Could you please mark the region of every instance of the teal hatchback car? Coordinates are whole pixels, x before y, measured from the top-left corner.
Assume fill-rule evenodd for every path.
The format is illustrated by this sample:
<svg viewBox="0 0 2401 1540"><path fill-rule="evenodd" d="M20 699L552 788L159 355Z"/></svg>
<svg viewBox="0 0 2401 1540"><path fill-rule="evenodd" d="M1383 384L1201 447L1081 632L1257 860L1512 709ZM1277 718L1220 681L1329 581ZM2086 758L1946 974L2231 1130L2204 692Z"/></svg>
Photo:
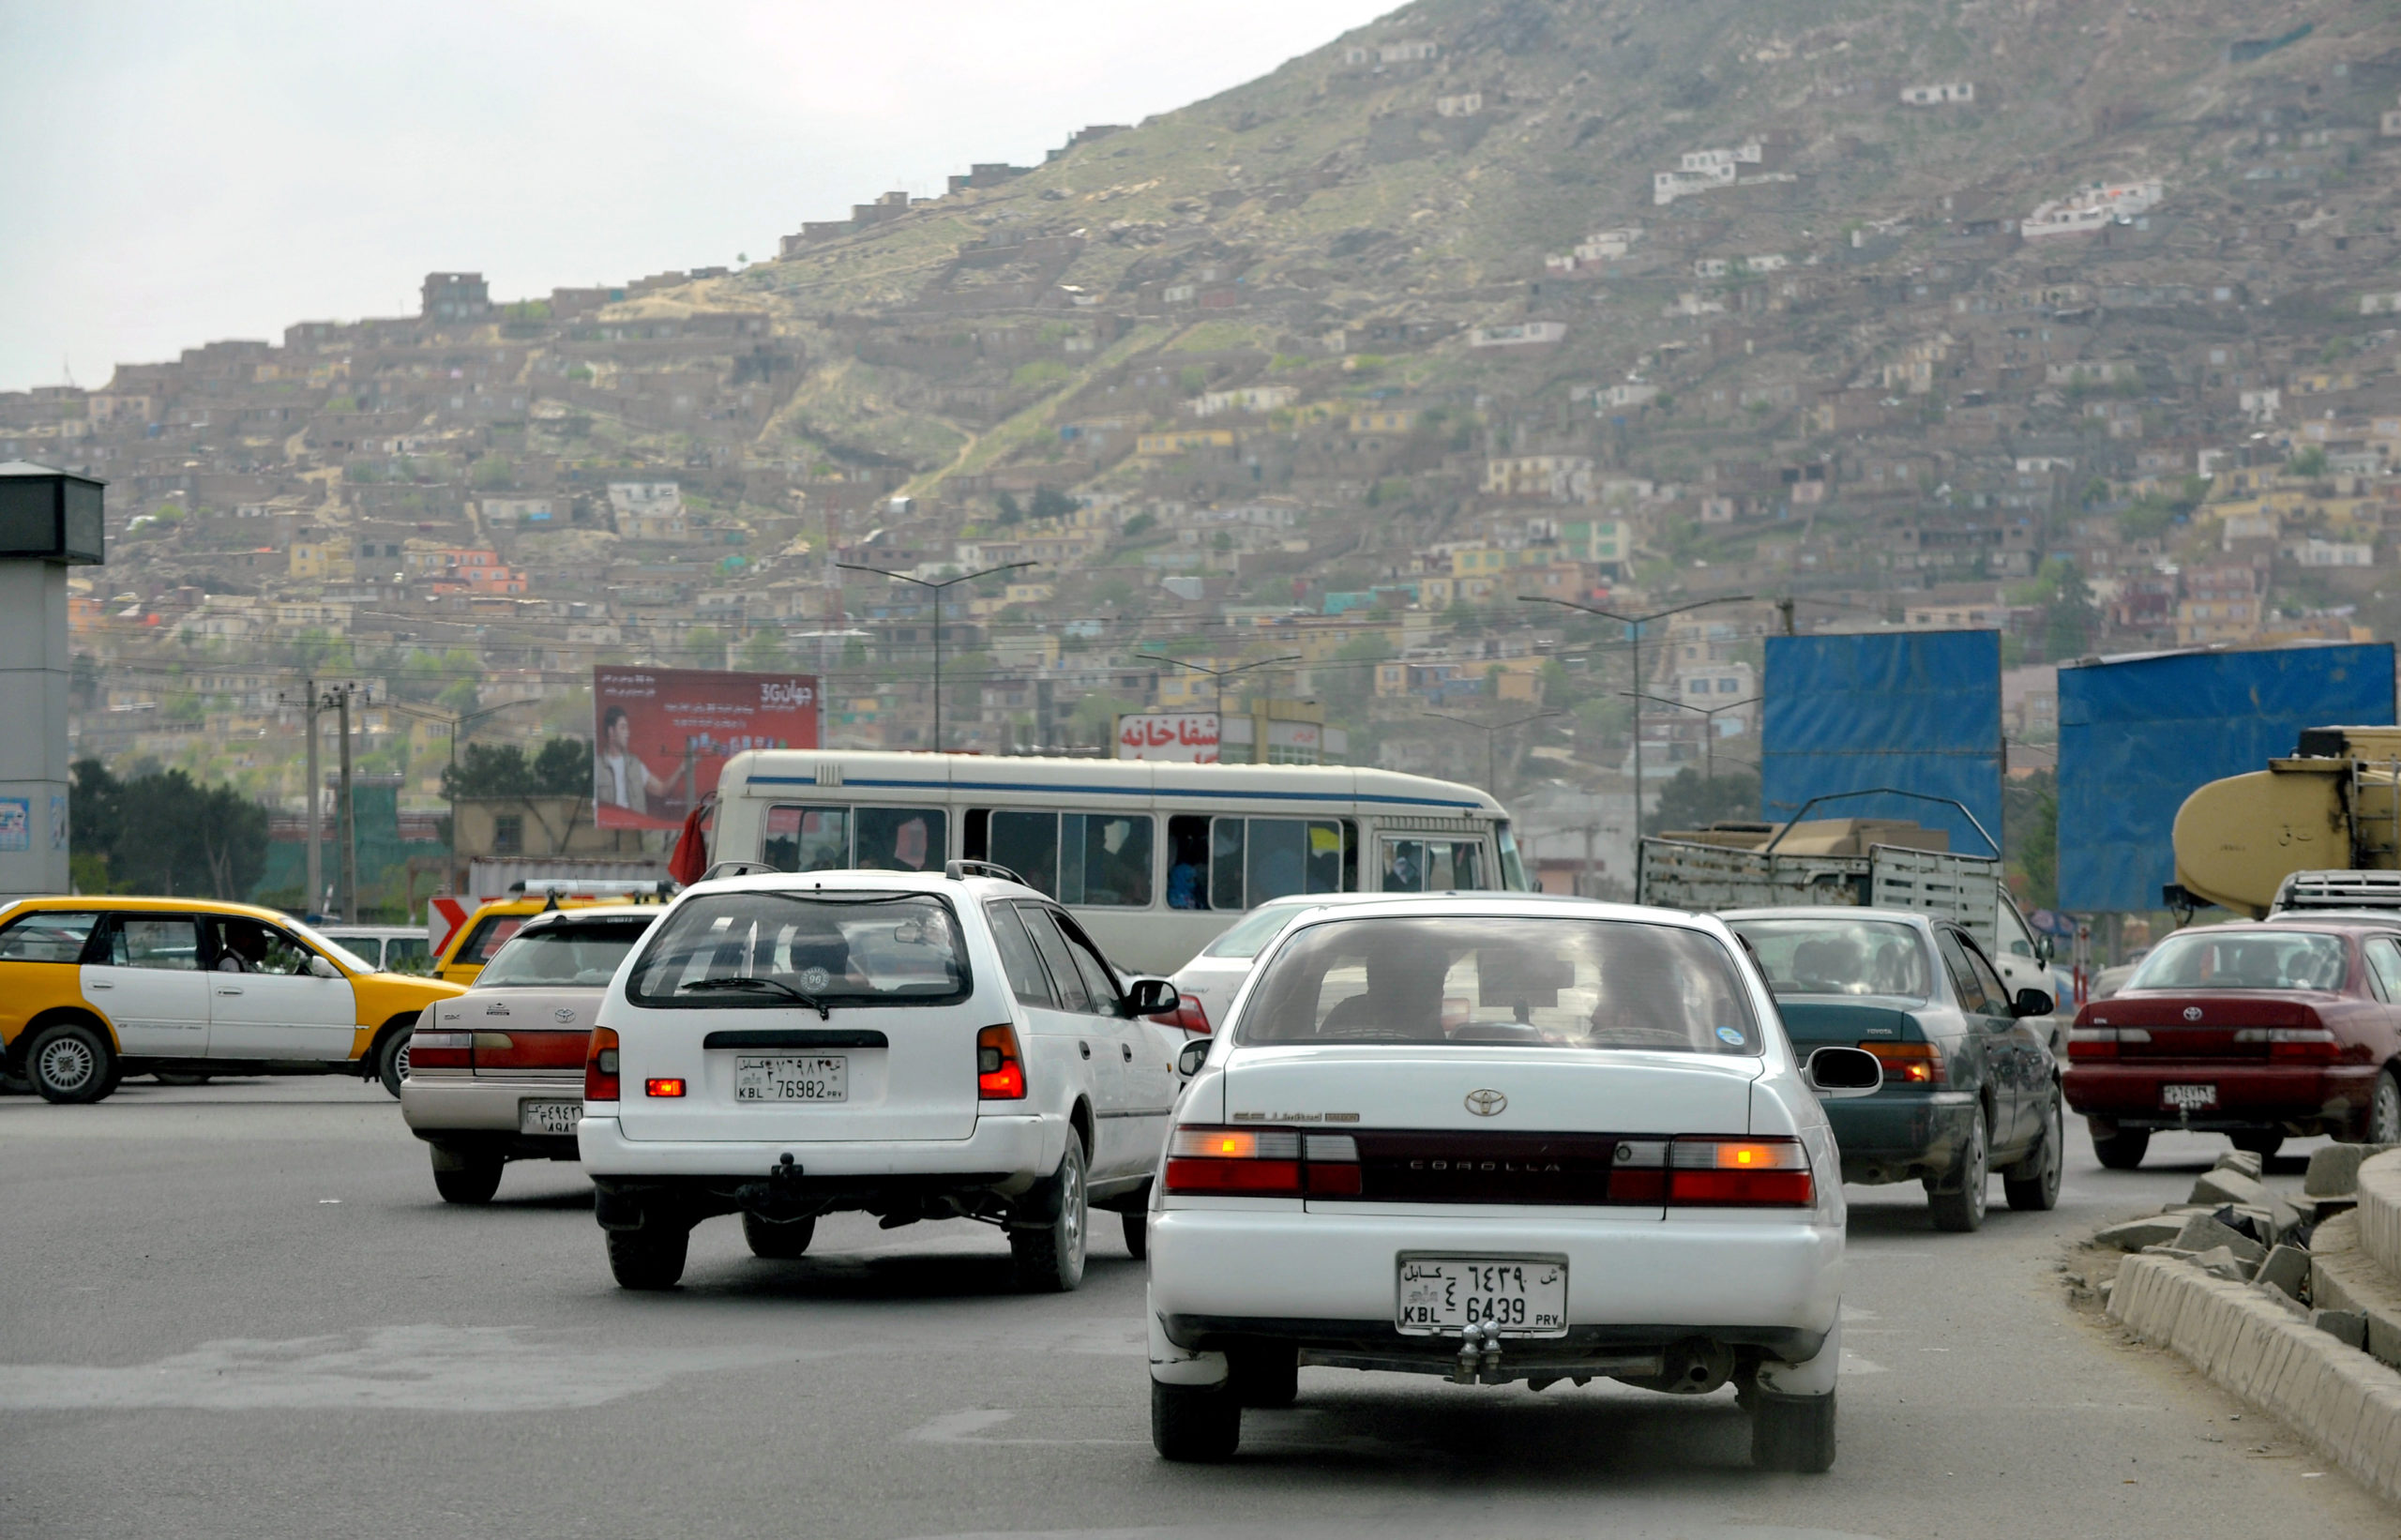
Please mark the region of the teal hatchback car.
<svg viewBox="0 0 2401 1540"><path fill-rule="evenodd" d="M1841 1151L1843 1180L1862 1184L1923 1183L1937 1229L1972 1232L1985 1216L1989 1175L1998 1170L2011 1208L2046 1212L2057 1204L2063 1155L2063 1117L2059 1064L2036 1019L2053 1011L2051 997L2030 988L2012 996L1970 933L1939 918L1910 911L1820 907L1736 911L1719 916L1748 944L1769 983L1797 1054L1832 1045L1860 1048L1882 1062L1884 1085L1871 1096L1829 1102L1825 1109Z"/></svg>

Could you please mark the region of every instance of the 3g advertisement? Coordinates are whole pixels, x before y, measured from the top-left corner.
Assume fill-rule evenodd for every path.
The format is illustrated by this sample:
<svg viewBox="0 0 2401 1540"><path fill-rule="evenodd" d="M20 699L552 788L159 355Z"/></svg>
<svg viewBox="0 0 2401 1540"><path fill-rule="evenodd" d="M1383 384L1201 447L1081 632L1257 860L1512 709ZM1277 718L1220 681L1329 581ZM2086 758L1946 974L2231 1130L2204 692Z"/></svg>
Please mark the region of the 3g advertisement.
<svg viewBox="0 0 2401 1540"><path fill-rule="evenodd" d="M596 822L601 828L680 828L687 812L715 791L725 759L749 748L815 748L820 741L821 694L816 676L603 666L594 669L595 736L594 768Z"/></svg>

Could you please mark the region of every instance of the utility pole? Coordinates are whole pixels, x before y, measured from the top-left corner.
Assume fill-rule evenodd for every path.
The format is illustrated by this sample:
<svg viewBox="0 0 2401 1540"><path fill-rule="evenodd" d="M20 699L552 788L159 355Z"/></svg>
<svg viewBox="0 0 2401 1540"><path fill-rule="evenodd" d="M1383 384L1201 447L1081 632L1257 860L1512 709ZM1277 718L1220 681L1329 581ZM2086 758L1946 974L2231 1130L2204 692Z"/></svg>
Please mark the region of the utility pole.
<svg viewBox="0 0 2401 1540"><path fill-rule="evenodd" d="M1641 627L1648 623L1716 603L1749 601L1753 595L1734 595L1699 600L1638 616L1630 616L1571 600L1546 596L1520 595L1520 602L1543 602L1617 621L1625 627L1632 651L1633 694L1643 695L1646 682L1641 668ZM1633 719L1636 838L1642 838L1644 779L1640 721L1641 710L1638 700Z"/></svg>
<svg viewBox="0 0 2401 1540"><path fill-rule="evenodd" d="M1754 697L1706 708L1693 705L1680 700L1646 694L1636 695L1638 702L1645 700L1696 713L1704 717L1705 780L1714 784L1714 744L1716 733L1714 718L1719 713L1737 709L1759 702L1761 698Z"/></svg>
<svg viewBox="0 0 2401 1540"><path fill-rule="evenodd" d="M340 864L340 912L344 924L357 923L357 866L356 837L353 791L354 775L351 735L351 703L355 686L347 681L333 692L340 735L337 825Z"/></svg>
<svg viewBox="0 0 2401 1540"><path fill-rule="evenodd" d="M943 609L944 593L948 588L997 573L1037 566L1036 562L1028 560L1001 565L939 581L935 581L860 564L834 563L839 568L872 572L888 579L906 581L931 590L934 596L933 642L934 649L933 676L934 693L932 750L943 752L941 672L943 647Z"/></svg>
<svg viewBox="0 0 2401 1540"><path fill-rule="evenodd" d="M1497 799L1497 736L1499 732L1532 721L1563 716L1564 712L1555 710L1532 714L1497 724L1487 724L1466 717L1438 712L1421 711L1420 715L1454 722L1478 729L1486 733L1487 744L1487 791Z"/></svg>
<svg viewBox="0 0 2401 1540"><path fill-rule="evenodd" d="M304 712L307 727L306 754L306 803L307 807L306 868L307 889L302 907L303 913L317 913L325 900L322 853L323 790L320 764L319 697L313 677L307 680Z"/></svg>
<svg viewBox="0 0 2401 1540"><path fill-rule="evenodd" d="M1210 676L1213 682L1213 702L1220 721L1220 760L1222 763L1224 735L1223 682L1226 677L1251 670L1301 660L1303 655L1285 655L1241 664L1226 669L1216 669L1158 654L1138 653L1136 657L1167 663ZM1251 763L1267 762L1263 726L1255 727Z"/></svg>

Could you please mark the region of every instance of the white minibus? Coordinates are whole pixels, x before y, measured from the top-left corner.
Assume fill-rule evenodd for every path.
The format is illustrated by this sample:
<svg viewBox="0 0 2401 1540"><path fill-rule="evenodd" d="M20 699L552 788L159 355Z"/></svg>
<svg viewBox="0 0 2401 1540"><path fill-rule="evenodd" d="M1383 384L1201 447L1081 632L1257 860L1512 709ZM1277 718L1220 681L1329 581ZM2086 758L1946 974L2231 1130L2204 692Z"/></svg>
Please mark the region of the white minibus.
<svg viewBox="0 0 2401 1540"><path fill-rule="evenodd" d="M1068 907L1115 962L1145 973L1169 974L1255 905L1290 893L1526 889L1528 885L1504 810L1489 794L1458 783L1374 769L1331 766L1230 765L838 750L750 750L732 757L719 778L710 858L755 861L786 872L845 868L938 869L949 859L990 861Z"/></svg>

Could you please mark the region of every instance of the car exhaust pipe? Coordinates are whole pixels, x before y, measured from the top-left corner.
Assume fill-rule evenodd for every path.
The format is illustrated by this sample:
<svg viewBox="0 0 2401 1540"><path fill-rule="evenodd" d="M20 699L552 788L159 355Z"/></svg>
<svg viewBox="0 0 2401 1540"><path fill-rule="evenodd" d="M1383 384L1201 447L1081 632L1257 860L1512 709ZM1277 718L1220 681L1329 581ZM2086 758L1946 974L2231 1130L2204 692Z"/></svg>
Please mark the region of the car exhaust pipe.
<svg viewBox="0 0 2401 1540"><path fill-rule="evenodd" d="M1700 1337L1687 1337L1670 1345L1663 1355L1660 1371L1654 1376L1616 1376L1622 1382L1663 1393L1678 1395L1703 1395L1722 1387L1732 1376L1735 1366L1733 1349L1723 1343Z"/></svg>

